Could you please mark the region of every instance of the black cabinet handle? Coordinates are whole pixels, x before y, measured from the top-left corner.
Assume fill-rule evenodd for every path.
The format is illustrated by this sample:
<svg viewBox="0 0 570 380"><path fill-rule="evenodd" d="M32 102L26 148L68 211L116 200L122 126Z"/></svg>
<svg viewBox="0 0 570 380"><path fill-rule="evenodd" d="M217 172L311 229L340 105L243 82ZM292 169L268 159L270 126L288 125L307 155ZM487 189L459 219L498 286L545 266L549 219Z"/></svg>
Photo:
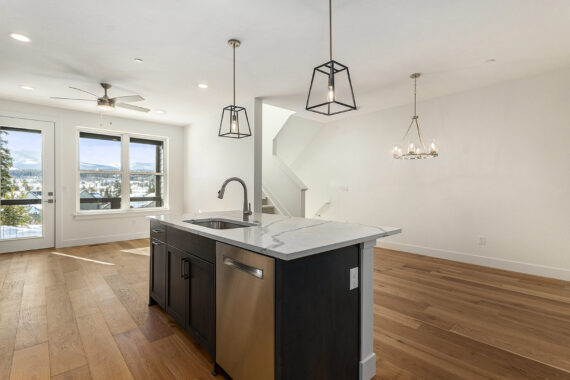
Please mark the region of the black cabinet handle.
<svg viewBox="0 0 570 380"><path fill-rule="evenodd" d="M163 230L159 229L152 229L151 232L154 233L160 233L164 232Z"/></svg>
<svg viewBox="0 0 570 380"><path fill-rule="evenodd" d="M190 263L188 259L185 259L184 262L184 270L185 274L184 275L184 279L188 279L190 276ZM188 264L188 269L186 272L186 264Z"/></svg>

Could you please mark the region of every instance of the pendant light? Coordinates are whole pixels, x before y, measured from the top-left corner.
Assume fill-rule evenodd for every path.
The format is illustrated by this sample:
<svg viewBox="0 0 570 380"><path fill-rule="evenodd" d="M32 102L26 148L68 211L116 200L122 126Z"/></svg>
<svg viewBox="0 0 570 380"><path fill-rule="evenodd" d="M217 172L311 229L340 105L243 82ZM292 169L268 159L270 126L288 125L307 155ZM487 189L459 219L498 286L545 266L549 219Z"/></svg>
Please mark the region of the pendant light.
<svg viewBox="0 0 570 380"><path fill-rule="evenodd" d="M332 47L332 0L329 0L329 50L330 54L328 62L314 68L306 105L306 110L329 116L340 113L349 111L356 110L356 105L350 76L348 67L338 62L333 60Z"/></svg>
<svg viewBox="0 0 570 380"><path fill-rule="evenodd" d="M418 116L416 111L417 101L417 79L422 74L418 73L414 73L409 76L414 80L414 115L412 116L412 120L406 132L403 137L401 146L398 144L394 145L392 153L394 159L417 159L434 158L438 156L438 151L433 141L430 145L428 150L426 147L422 137L418 121L419 116ZM414 124L415 124L419 145L412 140L409 141L405 153L403 151L402 146L406 144L406 140Z"/></svg>
<svg viewBox="0 0 570 380"><path fill-rule="evenodd" d="M240 138L251 136L251 131L247 114L246 108L238 106L236 106L235 96L236 92L235 77L235 49L241 45L241 41L234 39L230 39L227 44L232 47L233 51L233 101L232 105L223 108L222 116L219 131L219 137Z"/></svg>

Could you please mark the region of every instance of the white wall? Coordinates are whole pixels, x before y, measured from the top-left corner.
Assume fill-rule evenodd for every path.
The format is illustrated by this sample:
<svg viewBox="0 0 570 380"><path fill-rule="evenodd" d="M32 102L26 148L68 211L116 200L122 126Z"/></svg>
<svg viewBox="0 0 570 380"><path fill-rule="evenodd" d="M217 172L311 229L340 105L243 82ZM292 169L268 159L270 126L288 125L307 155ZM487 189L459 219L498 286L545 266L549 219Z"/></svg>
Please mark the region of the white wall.
<svg viewBox="0 0 570 380"><path fill-rule="evenodd" d="M56 247L81 245L148 237L149 231L148 222L145 216L157 212L130 214L123 214L119 216L104 216L76 217L76 180L78 164L76 154L76 127L100 128L101 121L98 114L73 111L5 100L0 99L0 115L50 121L55 123L56 209ZM167 137L169 149L169 204L171 213L181 213L183 206L183 169L184 133L182 127L159 124L121 118L111 117L106 114L103 119L103 128L119 131Z"/></svg>
<svg viewBox="0 0 570 380"><path fill-rule="evenodd" d="M419 99L418 110L424 137L436 137L440 150L440 158L421 161L404 161L391 159L391 147L400 141L411 116L411 105L365 114L354 113L352 118L327 124L293 164L293 169L308 186L307 208L313 211L322 205L334 187L332 203L323 215L325 219L343 220L375 225L391 225L403 228L403 233L387 240L378 240L386 247L478 264L560 278L570 279L570 69L566 69L426 101ZM486 245L479 245L479 236L486 237Z"/></svg>
<svg viewBox="0 0 570 380"><path fill-rule="evenodd" d="M254 140L253 136L240 139L224 138L218 136L221 114L221 107L220 112L198 119L185 129L184 135L185 147L184 210L188 212L230 210L241 210L243 205L243 191L240 184L234 182L228 185L223 201L217 198L217 193L225 179L232 177L240 177L247 183L248 195L253 207L254 171ZM250 124L253 134L255 121L254 100L241 104L247 108Z"/></svg>

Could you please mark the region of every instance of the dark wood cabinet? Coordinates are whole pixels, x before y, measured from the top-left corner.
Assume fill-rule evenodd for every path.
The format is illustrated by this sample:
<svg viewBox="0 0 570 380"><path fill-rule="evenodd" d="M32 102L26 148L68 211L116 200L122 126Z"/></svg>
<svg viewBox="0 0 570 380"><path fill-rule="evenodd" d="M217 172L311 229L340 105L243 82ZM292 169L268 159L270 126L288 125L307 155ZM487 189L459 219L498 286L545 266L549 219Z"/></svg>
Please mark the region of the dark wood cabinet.
<svg viewBox="0 0 570 380"><path fill-rule="evenodd" d="M166 275L167 255L166 244L156 239L151 239L150 256L150 270L149 293L151 298L163 308L165 308L166 292Z"/></svg>
<svg viewBox="0 0 570 380"><path fill-rule="evenodd" d="M190 274L188 291L189 293L186 315L186 330L193 336L210 352L214 353L215 331L215 265L192 255L188 255Z"/></svg>
<svg viewBox="0 0 570 380"><path fill-rule="evenodd" d="M185 258L185 253L169 245L167 247L167 266L166 277L167 281L166 296L166 311L179 325L184 326L185 324L186 302L188 294L187 291L187 278L185 278L186 263Z"/></svg>
<svg viewBox="0 0 570 380"><path fill-rule="evenodd" d="M164 226L156 221L151 221L150 282L149 286L150 304L157 303L183 328L192 336L213 356L215 355L215 241L183 231Z"/></svg>

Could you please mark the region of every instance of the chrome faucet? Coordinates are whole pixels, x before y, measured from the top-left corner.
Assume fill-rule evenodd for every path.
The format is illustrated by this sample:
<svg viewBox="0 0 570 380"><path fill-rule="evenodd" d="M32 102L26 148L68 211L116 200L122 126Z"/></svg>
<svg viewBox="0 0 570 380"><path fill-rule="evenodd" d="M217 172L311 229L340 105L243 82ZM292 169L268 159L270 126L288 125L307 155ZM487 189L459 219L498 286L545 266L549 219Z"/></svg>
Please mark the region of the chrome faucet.
<svg viewBox="0 0 570 380"><path fill-rule="evenodd" d="M224 181L221 188L218 192L218 198L223 199L226 187L229 182L236 181L240 183L243 187L244 191L243 218L243 221L249 221L249 215L252 215L251 207L251 203L248 203L247 188L245 182L241 179L237 177L231 177Z"/></svg>

